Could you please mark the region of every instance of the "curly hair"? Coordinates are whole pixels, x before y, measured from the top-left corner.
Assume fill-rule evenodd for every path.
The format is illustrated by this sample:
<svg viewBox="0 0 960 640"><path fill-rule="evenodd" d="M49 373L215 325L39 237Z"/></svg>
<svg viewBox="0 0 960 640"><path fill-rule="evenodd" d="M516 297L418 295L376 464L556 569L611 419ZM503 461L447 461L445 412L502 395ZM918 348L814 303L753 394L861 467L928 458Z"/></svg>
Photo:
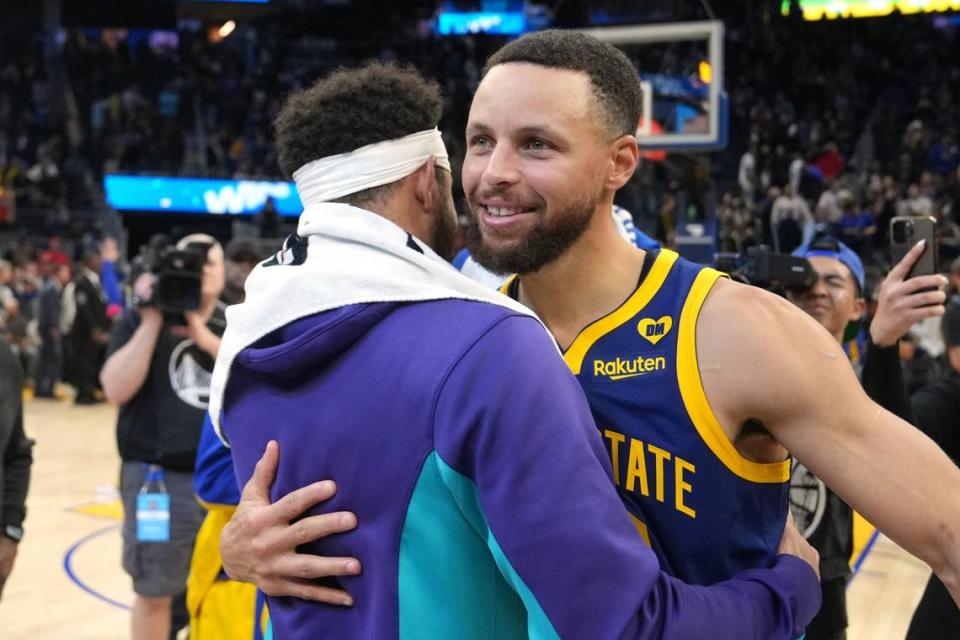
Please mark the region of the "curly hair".
<svg viewBox="0 0 960 640"><path fill-rule="evenodd" d="M437 126L442 114L443 103L439 85L426 79L412 67L390 63L370 62L358 68L342 68L319 80L308 88L289 94L275 119L276 147L280 168L289 175L305 164L320 158L345 153L370 144L398 138ZM336 201L358 205L386 195L395 188L397 182L346 196Z"/></svg>
<svg viewBox="0 0 960 640"><path fill-rule="evenodd" d="M489 58L482 72L483 77L495 66L508 63L528 63L545 67L572 70L586 73L589 78L603 117L608 127L618 135L631 135L635 133L642 110L640 79L636 68L624 53L610 44L588 35L573 31L548 30L525 35L501 48Z"/></svg>

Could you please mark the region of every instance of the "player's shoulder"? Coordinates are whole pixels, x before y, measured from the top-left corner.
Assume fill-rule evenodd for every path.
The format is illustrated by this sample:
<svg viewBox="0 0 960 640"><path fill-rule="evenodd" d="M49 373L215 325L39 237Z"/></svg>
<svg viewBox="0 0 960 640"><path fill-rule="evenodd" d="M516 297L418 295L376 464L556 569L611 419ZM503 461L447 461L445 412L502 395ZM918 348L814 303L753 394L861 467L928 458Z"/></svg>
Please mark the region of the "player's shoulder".
<svg viewBox="0 0 960 640"><path fill-rule="evenodd" d="M726 425L738 425L751 418L760 420L778 440L780 427L802 413L829 411L838 390L851 391L850 381L857 387L853 371L837 341L815 320L783 298L758 288L722 279L713 288L700 311L695 329L696 359L703 386L712 408Z"/></svg>
<svg viewBox="0 0 960 640"><path fill-rule="evenodd" d="M734 324L766 325L768 321L783 318L789 318L802 312L783 298L760 288L723 278L718 280L710 292L704 304L702 313L712 315L721 313L734 315L738 321Z"/></svg>
<svg viewBox="0 0 960 640"><path fill-rule="evenodd" d="M543 327L534 317L507 306L485 301L477 301L465 299L443 299L412 305L406 310L409 315L405 317L404 324L412 324L433 335L432 340L436 342L445 341L468 345L475 342L487 334L492 333L502 340L517 334L527 334L532 326L545 334Z"/></svg>
<svg viewBox="0 0 960 640"><path fill-rule="evenodd" d="M697 346L718 342L724 343L727 348L746 349L783 356L799 346L828 345L832 348L837 347L834 340L818 322L783 298L760 288L720 278L711 289L700 310L697 325Z"/></svg>
<svg viewBox="0 0 960 640"><path fill-rule="evenodd" d="M534 316L522 313L508 307L495 304L475 303L478 307L472 313L470 328L465 338L469 342L481 342L487 345L493 344L513 356L537 350L548 344L555 351L554 345L545 328Z"/></svg>

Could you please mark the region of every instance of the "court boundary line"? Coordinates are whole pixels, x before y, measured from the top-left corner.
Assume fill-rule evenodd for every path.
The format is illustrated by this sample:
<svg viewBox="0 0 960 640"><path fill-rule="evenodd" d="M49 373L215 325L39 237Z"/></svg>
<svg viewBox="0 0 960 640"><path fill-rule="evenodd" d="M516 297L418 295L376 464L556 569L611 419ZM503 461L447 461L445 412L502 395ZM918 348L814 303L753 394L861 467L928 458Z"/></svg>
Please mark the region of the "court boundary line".
<svg viewBox="0 0 960 640"><path fill-rule="evenodd" d="M852 570L852 574L850 578L847 582L846 586L847 589L857 575L858 575L863 564L872 550L880 534L879 528L874 530L853 566Z"/></svg>
<svg viewBox="0 0 960 640"><path fill-rule="evenodd" d="M63 568L68 578L83 591L97 599L117 608L127 611L131 611L131 606L113 599L95 590L80 579L75 572L72 565L74 555L79 548L91 540L119 528L122 523L115 523L94 531L84 536L68 548L64 555L63 562Z"/></svg>

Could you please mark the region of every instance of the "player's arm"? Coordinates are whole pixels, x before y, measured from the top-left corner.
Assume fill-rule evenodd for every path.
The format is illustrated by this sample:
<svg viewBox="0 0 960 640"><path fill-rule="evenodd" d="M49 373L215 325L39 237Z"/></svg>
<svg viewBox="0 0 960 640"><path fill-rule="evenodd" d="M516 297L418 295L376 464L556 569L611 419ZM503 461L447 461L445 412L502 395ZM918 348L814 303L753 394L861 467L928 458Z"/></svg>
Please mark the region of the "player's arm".
<svg viewBox="0 0 960 640"><path fill-rule="evenodd" d="M509 317L490 329L456 364L437 398L434 431L439 472L480 537L486 541L500 570L526 606L531 638L792 638L800 635L819 605L819 585L812 567L794 556L781 555L772 569L754 569L713 587L689 586L660 572L656 558L629 519L612 483L610 462L579 385L562 362L544 329L530 318ZM816 564L816 554L804 543L793 550L807 549L807 561Z"/></svg>
<svg viewBox="0 0 960 640"><path fill-rule="evenodd" d="M760 420L774 437L848 503L900 545L929 564L960 603L960 471L925 435L868 399L841 348L822 326L786 301L764 291L728 282L719 282L701 311L697 340L698 360L706 394L723 425L739 425L750 419Z"/></svg>

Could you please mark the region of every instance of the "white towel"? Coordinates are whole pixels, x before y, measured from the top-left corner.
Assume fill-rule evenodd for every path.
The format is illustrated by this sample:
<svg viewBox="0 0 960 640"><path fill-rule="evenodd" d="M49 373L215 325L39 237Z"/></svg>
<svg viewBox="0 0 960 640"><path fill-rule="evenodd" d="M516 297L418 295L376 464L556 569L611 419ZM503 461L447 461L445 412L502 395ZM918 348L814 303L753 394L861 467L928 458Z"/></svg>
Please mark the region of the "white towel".
<svg viewBox="0 0 960 640"><path fill-rule="evenodd" d="M311 315L354 304L459 299L501 305L515 312L536 318L532 311L515 301L464 276L429 248L392 222L370 211L339 203L322 203L308 206L299 218L298 235L307 241L305 256L302 243L285 243L283 251L253 269L245 284L246 297L243 303L228 307L226 312L227 324L214 370L208 411L218 435L224 440L220 418L224 393L233 361L240 352L268 334L294 321ZM411 249L411 241L421 250Z"/></svg>

